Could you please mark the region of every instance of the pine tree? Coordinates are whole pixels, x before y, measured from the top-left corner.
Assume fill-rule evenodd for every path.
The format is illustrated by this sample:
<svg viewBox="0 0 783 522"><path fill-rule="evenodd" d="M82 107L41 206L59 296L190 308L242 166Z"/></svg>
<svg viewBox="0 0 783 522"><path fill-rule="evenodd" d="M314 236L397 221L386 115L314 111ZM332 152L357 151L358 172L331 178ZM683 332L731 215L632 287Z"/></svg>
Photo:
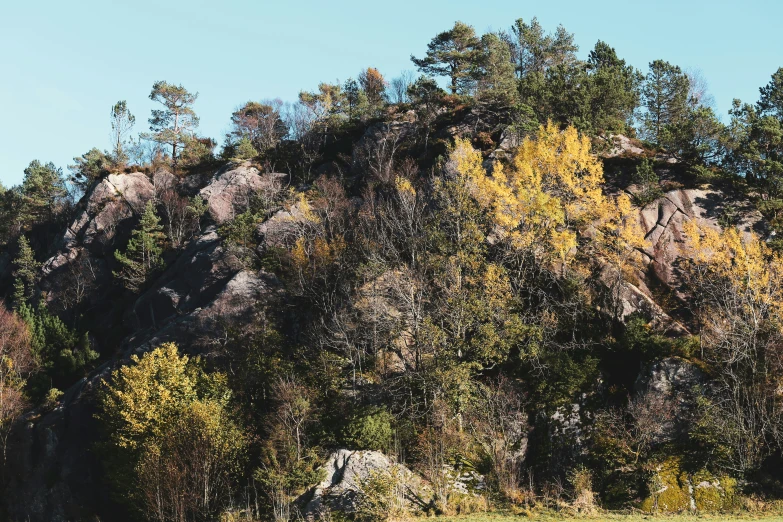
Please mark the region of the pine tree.
<svg viewBox="0 0 783 522"><path fill-rule="evenodd" d="M511 52L508 42L504 41L499 35L492 33L482 36L482 55L476 75L478 83L478 96L483 99L509 105L513 103L518 97L514 65L511 60Z"/></svg>
<svg viewBox="0 0 783 522"><path fill-rule="evenodd" d="M644 135L650 140L660 145L666 138L666 133L672 125L678 124L688 113L688 98L689 80L679 67L661 60L656 60L650 64L650 70L642 88L642 95L643 103L647 111L643 120Z"/></svg>
<svg viewBox="0 0 783 522"><path fill-rule="evenodd" d="M149 122L152 133L150 137L159 143L172 146L173 165L175 172L178 164L178 150L183 147L186 139L198 125L199 119L193 110L192 106L198 97L198 93L192 94L181 85L168 84L164 81L159 81L154 84L149 98L164 105L165 110L153 110Z"/></svg>
<svg viewBox="0 0 783 522"><path fill-rule="evenodd" d="M61 170L52 163L43 164L37 160L33 160L24 171L24 179L22 184L23 206L22 210L25 220L29 223L39 223L43 221L50 221L57 211L63 199L67 194L65 183Z"/></svg>
<svg viewBox="0 0 783 522"><path fill-rule="evenodd" d="M127 162L128 158L126 151L126 136L135 124L135 116L129 111L125 100L120 100L112 107L111 114L111 126L112 130L111 134L112 146L113 148L111 158L116 166L122 166Z"/></svg>
<svg viewBox="0 0 783 522"><path fill-rule="evenodd" d="M17 309L32 298L35 284L38 278L38 274L41 264L35 260L34 253L27 239L24 235L20 235L18 243L19 252L13 263L17 267L13 274L15 278L13 299L14 305Z"/></svg>
<svg viewBox="0 0 783 522"><path fill-rule="evenodd" d="M420 59L411 56L411 60L423 74L434 76L449 76L451 82L449 86L452 94L465 91L465 83L470 84L470 66L475 62L480 42L476 35L473 27L458 21L452 29L443 32L434 37L428 45L426 56Z"/></svg>
<svg viewBox="0 0 783 522"><path fill-rule="evenodd" d="M163 267L163 261L161 257L165 235L152 201L148 201L138 226L133 232L124 254L115 250L115 258L122 268L113 274L122 282L125 287L134 292L138 292L147 281L151 274Z"/></svg>
<svg viewBox="0 0 783 522"><path fill-rule="evenodd" d="M343 90L345 97L347 114L349 121L353 121L356 117L358 113L358 108L360 100L360 90L358 82L352 78L350 78L344 83Z"/></svg>

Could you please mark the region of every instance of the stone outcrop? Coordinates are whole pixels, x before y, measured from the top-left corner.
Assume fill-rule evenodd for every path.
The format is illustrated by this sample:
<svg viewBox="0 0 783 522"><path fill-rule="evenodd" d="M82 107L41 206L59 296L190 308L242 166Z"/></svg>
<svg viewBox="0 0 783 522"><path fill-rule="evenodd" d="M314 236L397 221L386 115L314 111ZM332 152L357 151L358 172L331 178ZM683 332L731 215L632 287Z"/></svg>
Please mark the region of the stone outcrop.
<svg viewBox="0 0 783 522"><path fill-rule="evenodd" d="M349 513L355 512L365 482L377 474L384 474L394 478L401 489L408 508L412 510L419 510L425 507L431 499L431 491L421 478L404 466L395 463L388 457L379 451L354 451L342 449L334 452L329 456L324 465L325 479L300 498L300 503L304 505L302 512L308 520L316 520L321 513L334 510Z"/></svg>
<svg viewBox="0 0 783 522"><path fill-rule="evenodd" d="M696 395L696 387L706 382L706 376L695 364L680 357L669 357L652 363L638 376L635 386L638 397L643 401L651 414L660 409L659 422L656 422L653 435L656 442L663 442L672 440L679 436L685 428L695 407Z"/></svg>
<svg viewBox="0 0 783 522"><path fill-rule="evenodd" d="M677 289L681 284L681 274L678 268L678 259L687 255L687 247L683 227L686 222L695 222L699 227L720 230L721 217L725 219L730 211L739 229L747 234L754 233L763 237L769 234L763 218L759 212L751 207L750 203L745 201L736 201L716 190L706 189L681 189L669 191L660 198L640 210L639 221L648 243L645 252L653 262L652 266L658 278L673 289Z"/></svg>
<svg viewBox="0 0 783 522"><path fill-rule="evenodd" d="M259 170L249 162L244 162L238 165L231 165L217 172L210 181L198 194L207 202L210 216L217 224L221 224L246 211L251 206L253 196L269 197L281 191L288 175L277 173L261 174Z"/></svg>
<svg viewBox="0 0 783 522"><path fill-rule="evenodd" d="M689 334L686 326L667 314L655 300L650 285L662 283L684 304L689 297L683 283L683 263L689 256L688 240L684 232L685 223L693 222L703 229L719 230L729 217L742 232L767 237L770 232L761 214L747 201L733 199L721 192L710 188L674 189L639 210L638 221L647 243L639 254L642 267L649 269L637 271L633 282L626 277L616 288L617 271L609 266L604 267L600 277L609 289L614 288L618 319L622 320L636 313L641 313L650 319L653 327L659 332L676 337Z"/></svg>

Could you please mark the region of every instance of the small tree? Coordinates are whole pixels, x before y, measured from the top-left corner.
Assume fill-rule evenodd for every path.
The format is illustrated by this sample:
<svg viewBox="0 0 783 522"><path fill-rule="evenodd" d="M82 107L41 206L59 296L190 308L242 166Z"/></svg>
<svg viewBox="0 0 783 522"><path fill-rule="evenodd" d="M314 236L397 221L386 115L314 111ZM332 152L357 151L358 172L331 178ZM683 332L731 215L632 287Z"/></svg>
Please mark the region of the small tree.
<svg viewBox="0 0 783 522"><path fill-rule="evenodd" d="M650 70L642 86L642 99L646 112L643 118L643 129L645 137L657 144L661 144L666 138L666 133L672 125L679 123L688 113L688 99L689 81L687 76L680 68L662 60L657 60L649 64Z"/></svg>
<svg viewBox="0 0 783 522"><path fill-rule="evenodd" d="M70 181L84 192L96 179L107 173L110 166L110 159L102 152L96 148L92 148L91 150L79 157L74 157L74 164L67 167L71 172ZM111 161L117 163L112 157Z"/></svg>
<svg viewBox="0 0 783 522"><path fill-rule="evenodd" d="M51 221L60 209L67 194L65 183L61 169L56 167L52 162L44 164L34 159L24 171L24 179L22 185L23 206L22 211L25 220L29 223L39 223L45 221Z"/></svg>
<svg viewBox="0 0 783 522"><path fill-rule="evenodd" d="M161 226L152 201L150 200L147 205L137 228L133 232L125 252L115 251L115 258L122 268L118 271L114 272L114 276L118 278L126 288L137 293L143 286L151 275L162 267L163 261L161 257L165 235Z"/></svg>
<svg viewBox="0 0 783 522"><path fill-rule="evenodd" d="M191 200L181 195L173 188L166 188L158 197L164 213L166 235L174 248L180 248L188 241L199 228L200 219L206 210L206 206L200 196L196 196Z"/></svg>
<svg viewBox="0 0 783 522"><path fill-rule="evenodd" d="M260 102L249 101L233 113L231 120L232 124L231 137L241 144L243 138L248 139L256 151L260 153L275 148L282 138L288 134L288 128L282 119L281 112L283 105L282 100L276 99Z"/></svg>
<svg viewBox="0 0 783 522"><path fill-rule="evenodd" d="M229 502L233 481L241 466L246 440L240 427L230 417L228 406L231 398L225 376L219 373L207 374L198 360L179 355L176 344L166 343L140 358L134 355L130 364L115 371L100 396L102 408L99 417L108 429L110 453L109 458L116 458L113 473L117 486L128 490L121 492L151 519L163 522L180 522L184 520L213 520ZM127 475L133 476L132 487L128 487Z"/></svg>
<svg viewBox="0 0 783 522"><path fill-rule="evenodd" d="M154 83L149 99L160 103L166 108L153 110L149 121L152 140L164 145L171 146L173 167L176 172L178 162L178 151L185 143L187 139L198 125L199 120L192 107L198 97L198 93L192 94L181 85L170 84L164 81L159 81Z"/></svg>
<svg viewBox="0 0 783 522"><path fill-rule="evenodd" d="M23 390L27 377L35 371L36 363L33 355L30 332L27 324L15 314L7 310L4 306L0 306L0 440L3 450L3 461L5 464L7 440L13 422L23 413L26 403Z"/></svg>
<svg viewBox="0 0 783 522"><path fill-rule="evenodd" d="M14 306L17 308L28 302L33 296L35 285L39 277L38 271L42 265L35 260L35 255L27 239L24 235L20 235L18 242L18 254L13 262L16 267L13 273L15 278L14 283L14 296L13 294Z"/></svg>
<svg viewBox="0 0 783 522"><path fill-rule="evenodd" d="M636 203L641 207L645 206L663 195L662 191L659 185L659 179L653 168L652 162L645 157L637 167L632 177L633 182L638 186L639 190L634 196Z"/></svg>
<svg viewBox="0 0 783 522"><path fill-rule="evenodd" d="M128 110L126 101L122 100L117 102L112 108L111 113L111 124L112 160L116 166L121 167L127 162L128 158L126 151L126 137L135 124L135 116Z"/></svg>
<svg viewBox="0 0 783 522"><path fill-rule="evenodd" d="M366 96L370 111L376 114L382 107L386 100L385 95L386 88L388 83L377 69L373 68L368 68L359 74L359 82Z"/></svg>
<svg viewBox="0 0 783 522"><path fill-rule="evenodd" d="M345 100L346 110L349 121L353 121L358 114L361 98L361 92L358 81L350 77L343 85L343 92L345 96Z"/></svg>

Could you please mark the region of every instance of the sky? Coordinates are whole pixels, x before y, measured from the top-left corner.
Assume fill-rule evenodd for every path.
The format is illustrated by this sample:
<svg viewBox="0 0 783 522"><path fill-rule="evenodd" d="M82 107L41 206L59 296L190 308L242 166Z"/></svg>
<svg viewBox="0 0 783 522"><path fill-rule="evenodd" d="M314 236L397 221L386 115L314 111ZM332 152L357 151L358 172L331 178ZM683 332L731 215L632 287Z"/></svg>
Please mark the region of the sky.
<svg viewBox="0 0 783 522"><path fill-rule="evenodd" d="M148 130L147 120L154 104L148 98L152 83L161 79L200 93L194 108L201 119L199 133L222 141L233 109L247 101L277 98L293 102L300 90L314 90L320 81L343 81L367 67L377 67L388 80L413 67L409 55L422 56L430 39L459 20L474 26L478 33L509 28L515 19L536 17L545 29L553 32L559 23L574 34L583 59L599 38L615 48L619 56L645 73L651 60L663 59L687 69L698 69L707 82L719 113L725 121L733 98L756 102L759 87L767 84L777 68L783 66L783 41L780 37L783 1L777 0L627 0L619 2L500 0L397 0L393 2L345 1L190 0L182 3L163 0L55 0L0 1L0 162L0 182L7 187L21 182L24 168L35 158L64 168L93 147L109 149L110 109L117 100L125 100L136 117L135 133Z"/></svg>

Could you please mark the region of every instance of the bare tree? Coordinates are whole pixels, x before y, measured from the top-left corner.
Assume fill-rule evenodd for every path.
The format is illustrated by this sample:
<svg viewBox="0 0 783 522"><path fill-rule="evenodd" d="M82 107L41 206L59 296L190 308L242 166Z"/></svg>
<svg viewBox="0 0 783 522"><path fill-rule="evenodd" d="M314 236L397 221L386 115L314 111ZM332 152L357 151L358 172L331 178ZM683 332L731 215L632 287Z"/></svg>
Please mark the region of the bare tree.
<svg viewBox="0 0 783 522"><path fill-rule="evenodd" d="M356 152L362 166L366 168L374 179L385 184L393 183L396 178L396 156L403 140L403 130L400 125L392 123L385 123L379 125L374 131L365 138Z"/></svg>
<svg viewBox="0 0 783 522"><path fill-rule="evenodd" d="M407 70L401 73L401 75L391 80L389 87L387 90L390 102L393 104L409 103L410 99L408 95L408 89L415 79L415 72Z"/></svg>
<svg viewBox="0 0 783 522"><path fill-rule="evenodd" d="M305 386L299 383L292 377L283 377L273 384L272 391L276 404L274 416L278 424L279 435L283 438L283 442L288 441L295 449L296 460L300 460L303 456L306 441L305 430L306 425L312 420L312 407L310 390Z"/></svg>
<svg viewBox="0 0 783 522"><path fill-rule="evenodd" d="M713 95L709 92L708 83L701 70L694 68L690 68L685 71L689 84L688 97L691 103L697 106L701 106L715 109L715 100Z"/></svg>
<svg viewBox="0 0 783 522"><path fill-rule="evenodd" d="M63 309L71 309L81 304L95 287L97 276L96 269L89 254L80 249L75 258L68 262L65 275L65 282L64 287L67 289L62 293L61 302Z"/></svg>
<svg viewBox="0 0 783 522"><path fill-rule="evenodd" d="M528 429L527 417L525 413L525 404L521 396L507 379L501 376L497 381L478 387L476 397L468 416L468 424L473 435L492 464L493 471L499 490L508 497L513 498L519 496L519 490L522 480L522 464L526 454Z"/></svg>
<svg viewBox="0 0 783 522"><path fill-rule="evenodd" d="M124 165L128 158L126 151L126 137L133 127L135 123L135 117L128 109L126 101L122 100L117 102L112 108L111 115L111 141L113 149L112 154L112 158L115 164L120 167Z"/></svg>

